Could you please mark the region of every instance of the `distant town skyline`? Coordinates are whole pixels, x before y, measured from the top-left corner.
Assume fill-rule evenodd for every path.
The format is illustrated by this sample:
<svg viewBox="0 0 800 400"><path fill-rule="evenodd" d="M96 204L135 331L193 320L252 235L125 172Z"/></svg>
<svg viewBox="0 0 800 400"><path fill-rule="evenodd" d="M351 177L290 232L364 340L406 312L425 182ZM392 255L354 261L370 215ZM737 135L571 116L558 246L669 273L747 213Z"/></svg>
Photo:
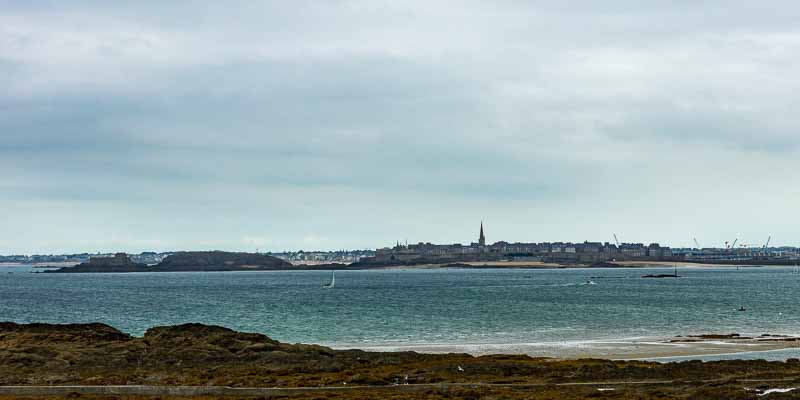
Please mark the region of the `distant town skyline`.
<svg viewBox="0 0 800 400"><path fill-rule="evenodd" d="M396 240L393 245L387 244L374 247L361 247L330 249L310 248L286 249L226 249L226 251L253 252L257 253L312 252L353 252L370 251L393 248L433 245L438 246L492 246L500 244L585 244L638 245L646 246L663 244L668 247L706 249L733 249L776 248L783 247L800 248L800 247L786 244L776 245L771 235L763 242L744 241L738 238L718 244L702 244L694 237L690 245L675 246L657 241L621 241L616 233L612 233L612 240L597 239L571 240L550 240L534 241L505 238L490 241L486 239L484 228L484 222L480 221L478 232L477 241L450 241L434 242L427 240L409 241L408 239ZM130 251L122 250L85 250L69 252L52 252L42 251L25 253L3 252L0 248L0 256L23 255L41 255L112 254L120 251L135 254L167 254L179 251L214 250L221 250L212 248L188 248L152 249Z"/></svg>
<svg viewBox="0 0 800 400"><path fill-rule="evenodd" d="M105 1L31 2L0 0L0 195L0 254L191 250L281 251L380 248L397 242L469 243L475 239L475 221L485 220L487 241L612 241L614 232L623 241L691 247L695 236L703 246L722 247L725 241L759 244L771 235L775 246L800 244L800 189L796 183L800 157L800 120L795 109L800 100L800 5L796 2L709 1L499 2L386 2L361 0L342 2L228 2L208 3L143 1L112 5Z"/></svg>

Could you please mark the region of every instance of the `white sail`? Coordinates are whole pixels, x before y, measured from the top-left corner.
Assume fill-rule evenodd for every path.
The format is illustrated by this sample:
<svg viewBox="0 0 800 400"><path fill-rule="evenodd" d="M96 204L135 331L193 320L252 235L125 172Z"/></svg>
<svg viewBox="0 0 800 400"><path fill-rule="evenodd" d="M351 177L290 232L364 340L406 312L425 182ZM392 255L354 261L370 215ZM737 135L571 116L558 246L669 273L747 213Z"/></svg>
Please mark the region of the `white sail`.
<svg viewBox="0 0 800 400"><path fill-rule="evenodd" d="M324 288L334 288L335 284L335 271L332 271L332 274L330 283L328 284L323 285Z"/></svg>

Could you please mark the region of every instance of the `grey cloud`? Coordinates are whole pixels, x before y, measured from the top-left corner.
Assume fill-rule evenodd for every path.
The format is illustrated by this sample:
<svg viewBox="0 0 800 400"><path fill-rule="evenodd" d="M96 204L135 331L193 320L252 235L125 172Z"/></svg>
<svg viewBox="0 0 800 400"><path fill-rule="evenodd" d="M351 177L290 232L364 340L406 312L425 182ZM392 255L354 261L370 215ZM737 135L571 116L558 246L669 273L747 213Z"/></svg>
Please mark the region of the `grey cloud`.
<svg viewBox="0 0 800 400"><path fill-rule="evenodd" d="M110 5L97 0L69 4L2 2L0 49L0 109L0 211L10 229L0 233L0 251L143 249L136 246L241 248L250 237L270 238L273 249L308 247L376 247L401 238L450 242L471 240L475 221L484 217L494 228L492 240L602 240L614 224L628 239L685 243L693 234L715 240L737 229L725 216L764 202L764 193L774 193L769 214L749 227L755 237L771 232L789 242L796 240L785 219L798 194L772 189L794 179L800 122L791 110L797 99L800 32L794 23L800 11L791 1L760 5L750 2L435 2L208 2L141 2ZM741 193L733 175L746 180L761 193ZM79 226L80 240L62 226L55 230L48 221ZM673 215L663 226L651 226L656 215ZM28 232L52 229L46 240Z"/></svg>

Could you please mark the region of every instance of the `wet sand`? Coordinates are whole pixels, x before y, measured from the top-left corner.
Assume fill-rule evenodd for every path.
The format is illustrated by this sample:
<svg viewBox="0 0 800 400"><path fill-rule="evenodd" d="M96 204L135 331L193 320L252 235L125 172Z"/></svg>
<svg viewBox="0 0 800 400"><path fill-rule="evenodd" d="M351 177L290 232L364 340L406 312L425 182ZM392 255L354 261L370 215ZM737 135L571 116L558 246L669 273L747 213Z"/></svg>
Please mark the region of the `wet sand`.
<svg viewBox="0 0 800 400"><path fill-rule="evenodd" d="M691 337L674 337L672 338L637 338L621 340L603 340L508 344L467 344L461 345L439 344L388 345L376 346L334 346L334 348L343 349L357 348L368 351L410 351L433 354L464 353L477 356L500 354L522 354L534 357L547 357L561 359L570 359L593 358L618 360L631 359L642 359L729 354L779 350L794 348L800 348L800 342L795 338L762 337L735 339L706 339Z"/></svg>

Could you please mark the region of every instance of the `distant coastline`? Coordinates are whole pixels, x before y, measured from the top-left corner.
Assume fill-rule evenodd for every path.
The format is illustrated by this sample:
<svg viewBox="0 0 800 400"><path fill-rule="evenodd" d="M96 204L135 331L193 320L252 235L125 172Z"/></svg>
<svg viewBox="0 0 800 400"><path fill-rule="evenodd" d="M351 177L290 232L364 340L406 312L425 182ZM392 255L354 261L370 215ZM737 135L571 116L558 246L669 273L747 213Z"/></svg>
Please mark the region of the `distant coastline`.
<svg viewBox="0 0 800 400"><path fill-rule="evenodd" d="M612 268L672 268L676 267L703 268L755 268L767 266L791 266L795 264L779 263L739 263L672 261L622 261L587 263L558 263L535 261L517 261L507 260L438 263L427 261L367 262L345 263L292 264L270 256L253 253L235 253L215 251L213 252L180 252L167 258L161 263L154 265L139 264L124 260L113 262L102 260L70 266L37 265L32 268L46 269L40 273L126 273L149 272L205 272L260 271L319 271L342 270L380 270L403 269L562 269L585 268L603 269Z"/></svg>

